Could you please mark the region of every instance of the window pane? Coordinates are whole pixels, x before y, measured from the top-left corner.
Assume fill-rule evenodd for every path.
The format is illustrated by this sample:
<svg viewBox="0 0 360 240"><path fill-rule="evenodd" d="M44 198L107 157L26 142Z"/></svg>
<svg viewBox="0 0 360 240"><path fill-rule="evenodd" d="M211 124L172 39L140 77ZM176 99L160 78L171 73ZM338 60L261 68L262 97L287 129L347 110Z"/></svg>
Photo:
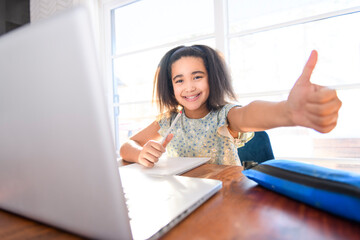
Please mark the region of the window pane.
<svg viewBox="0 0 360 240"><path fill-rule="evenodd" d="M174 0L170 1L166 0L150 0L145 1L140 1L118 8L114 11L115 21L115 54L119 54L171 42L193 37L210 34L214 33L213 1L205 0Z"/></svg>
<svg viewBox="0 0 360 240"><path fill-rule="evenodd" d="M231 33L248 30L295 20L314 16L330 12L342 10L347 8L360 6L360 0L354 0L341 1L335 0L303 0L299 1L279 0L228 0L229 28L229 32Z"/></svg>
<svg viewBox="0 0 360 240"><path fill-rule="evenodd" d="M360 22L360 13L350 14L318 21L252 34L230 40L230 59L235 88L238 93L245 93L275 91L279 90L290 89L302 71L302 69L312 49L318 50L319 54L318 63L312 77L313 82L321 85L334 86L360 83L360 56L359 51L360 33L357 29L355 22Z"/></svg>
<svg viewBox="0 0 360 240"><path fill-rule="evenodd" d="M118 124L119 138L118 140L120 144L128 139L129 136L155 119L156 111L156 107L151 104L153 81L157 65L165 49L157 49L150 51L142 52L118 58L113 60L114 76L118 87L117 92L119 96L119 109Z"/></svg>

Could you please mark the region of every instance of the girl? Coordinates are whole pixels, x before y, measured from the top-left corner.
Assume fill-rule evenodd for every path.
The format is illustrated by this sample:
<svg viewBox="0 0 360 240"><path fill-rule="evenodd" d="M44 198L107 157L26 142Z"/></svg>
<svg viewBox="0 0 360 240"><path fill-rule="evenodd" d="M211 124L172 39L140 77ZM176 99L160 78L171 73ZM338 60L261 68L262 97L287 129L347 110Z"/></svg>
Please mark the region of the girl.
<svg viewBox="0 0 360 240"><path fill-rule="evenodd" d="M168 155L184 157L211 157L209 163L241 165L236 148L250 139L255 131L261 131L282 126L302 126L314 129L322 133L330 132L337 125L338 112L342 104L334 90L310 83L310 78L317 61L317 52L313 51L301 75L293 87L286 101L277 102L255 101L243 107L228 102L228 100L237 100L231 84L231 80L224 62L220 55L212 48L202 45L176 47L169 51L161 60L154 81L154 95L161 113L156 121L130 138L120 149L120 155L125 160L139 163L150 168L156 163L167 147ZM179 108L182 108L182 113L179 119L175 124L171 134L161 141L174 120Z"/></svg>

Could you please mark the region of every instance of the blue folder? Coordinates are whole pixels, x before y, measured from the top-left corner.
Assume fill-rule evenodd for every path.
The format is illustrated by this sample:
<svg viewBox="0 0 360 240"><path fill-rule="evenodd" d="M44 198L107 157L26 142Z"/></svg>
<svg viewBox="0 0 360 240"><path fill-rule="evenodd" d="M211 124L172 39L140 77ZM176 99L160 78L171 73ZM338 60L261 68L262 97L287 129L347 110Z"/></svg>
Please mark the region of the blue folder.
<svg viewBox="0 0 360 240"><path fill-rule="evenodd" d="M360 174L340 170L336 170L310 164L295 161L283 160L271 160L258 164L255 163L242 172L245 176L266 188L323 210L355 221L360 222Z"/></svg>

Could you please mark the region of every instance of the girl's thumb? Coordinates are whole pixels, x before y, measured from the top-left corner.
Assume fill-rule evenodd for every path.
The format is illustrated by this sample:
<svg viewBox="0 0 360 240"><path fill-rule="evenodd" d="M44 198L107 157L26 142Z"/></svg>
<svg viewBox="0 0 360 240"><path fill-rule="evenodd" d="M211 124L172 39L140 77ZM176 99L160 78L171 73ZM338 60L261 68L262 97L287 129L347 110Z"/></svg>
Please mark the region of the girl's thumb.
<svg viewBox="0 0 360 240"><path fill-rule="evenodd" d="M307 62L304 67L303 71L300 77L297 82L302 83L310 83L310 79L313 71L316 65L318 57L318 54L316 50L313 50Z"/></svg>

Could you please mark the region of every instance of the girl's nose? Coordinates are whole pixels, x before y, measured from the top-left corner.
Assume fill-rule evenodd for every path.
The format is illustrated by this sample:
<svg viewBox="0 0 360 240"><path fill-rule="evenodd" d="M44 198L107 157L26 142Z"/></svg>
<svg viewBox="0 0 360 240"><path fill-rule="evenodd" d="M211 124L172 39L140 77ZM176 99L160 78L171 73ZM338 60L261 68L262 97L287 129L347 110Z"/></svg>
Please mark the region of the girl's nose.
<svg viewBox="0 0 360 240"><path fill-rule="evenodd" d="M185 91L188 92L192 92L196 90L196 89L195 85L191 82L188 82L185 87Z"/></svg>

